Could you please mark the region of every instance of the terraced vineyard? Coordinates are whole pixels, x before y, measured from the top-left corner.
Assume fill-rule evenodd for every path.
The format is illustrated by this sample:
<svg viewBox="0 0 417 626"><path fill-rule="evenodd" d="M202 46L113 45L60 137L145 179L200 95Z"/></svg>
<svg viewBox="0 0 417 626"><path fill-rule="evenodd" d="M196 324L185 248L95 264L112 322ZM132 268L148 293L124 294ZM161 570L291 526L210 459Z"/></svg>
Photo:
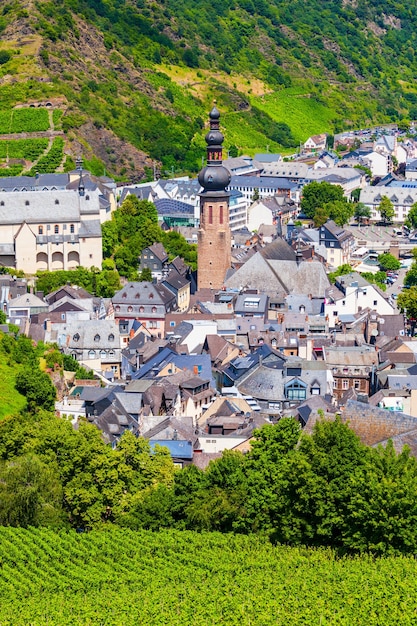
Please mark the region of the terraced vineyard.
<svg viewBox="0 0 417 626"><path fill-rule="evenodd" d="M101 624L123 626L142 624L179 626L238 625L303 625L390 626L397 622L403 626L415 624L417 619L417 565L413 558L372 558L338 559L329 551L274 547L258 537L172 531L153 533L145 531L137 532L116 528L84 534L44 529L16 529L1 527L0 532L0 622L1 626L58 624L64 626Z"/></svg>
<svg viewBox="0 0 417 626"><path fill-rule="evenodd" d="M57 135L51 140L53 130L61 131L62 127L61 122L63 112L57 108L52 111L42 108L23 108L0 111L0 135L4 135L0 140L0 177L19 175L23 173L34 176L37 172L42 173L54 173L63 161L64 139Z"/></svg>
<svg viewBox="0 0 417 626"><path fill-rule="evenodd" d="M48 112L45 108L22 108L20 109L13 109L0 112L0 134L19 133L26 132L30 133L43 131L47 131L50 126Z"/></svg>

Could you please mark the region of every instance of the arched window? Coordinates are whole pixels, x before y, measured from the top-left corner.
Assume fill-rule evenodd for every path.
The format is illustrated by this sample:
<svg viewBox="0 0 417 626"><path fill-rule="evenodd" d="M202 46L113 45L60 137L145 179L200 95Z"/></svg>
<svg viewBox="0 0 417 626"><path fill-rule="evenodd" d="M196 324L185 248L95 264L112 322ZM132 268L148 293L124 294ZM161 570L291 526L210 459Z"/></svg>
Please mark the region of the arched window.
<svg viewBox="0 0 417 626"><path fill-rule="evenodd" d="M156 306L152 307L152 313L156 313L157 312L157 308L155 307Z"/></svg>
<svg viewBox="0 0 417 626"><path fill-rule="evenodd" d="M73 335L73 340L76 342L78 342L80 338L80 335L77 333Z"/></svg>
<svg viewBox="0 0 417 626"><path fill-rule="evenodd" d="M74 224L71 224L70 227L70 232L72 235L75 231L75 229Z"/></svg>
<svg viewBox="0 0 417 626"><path fill-rule="evenodd" d="M59 203L59 199L55 199L55 204L58 205Z"/></svg>
<svg viewBox="0 0 417 626"><path fill-rule="evenodd" d="M94 341L97 342L101 341L100 340L100 336L101 335L97 334L94 336Z"/></svg>
<svg viewBox="0 0 417 626"><path fill-rule="evenodd" d="M115 308L116 313L117 312L120 312L120 307L118 304Z"/></svg>
<svg viewBox="0 0 417 626"><path fill-rule="evenodd" d="M128 306L127 310L130 314L133 310L133 307L132 306Z"/></svg>
<svg viewBox="0 0 417 626"><path fill-rule="evenodd" d="M43 235L43 226L39 226L38 229L38 233L39 235Z"/></svg>
<svg viewBox="0 0 417 626"><path fill-rule="evenodd" d="M88 358L91 359L97 358L96 357L96 352L94 350L90 350L88 353Z"/></svg>
<svg viewBox="0 0 417 626"><path fill-rule="evenodd" d="M208 208L209 210L209 224L212 224L213 222L213 208L210 204Z"/></svg>
<svg viewBox="0 0 417 626"><path fill-rule="evenodd" d="M220 206L219 216L219 220L220 224L223 224L223 205Z"/></svg>
<svg viewBox="0 0 417 626"><path fill-rule="evenodd" d="M108 341L114 341L114 334L111 333L108 337Z"/></svg>
<svg viewBox="0 0 417 626"><path fill-rule="evenodd" d="M101 359L105 359L107 355L106 351L105 350L101 350L100 353L100 357Z"/></svg>
<svg viewBox="0 0 417 626"><path fill-rule="evenodd" d="M142 305L139 309L140 313L143 313L144 312L144 308Z"/></svg>
<svg viewBox="0 0 417 626"><path fill-rule="evenodd" d="M54 232L55 234L59 234L59 225L54 225Z"/></svg>

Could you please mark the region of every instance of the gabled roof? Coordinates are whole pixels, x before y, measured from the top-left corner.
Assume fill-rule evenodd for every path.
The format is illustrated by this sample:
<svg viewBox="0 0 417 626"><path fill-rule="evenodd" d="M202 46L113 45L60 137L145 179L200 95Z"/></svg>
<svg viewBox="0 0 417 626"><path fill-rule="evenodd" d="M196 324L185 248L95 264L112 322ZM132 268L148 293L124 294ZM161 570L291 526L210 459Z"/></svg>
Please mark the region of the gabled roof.
<svg viewBox="0 0 417 626"><path fill-rule="evenodd" d="M148 246L148 250L156 257L162 262L164 262L168 259L168 255L162 243L155 243L150 246Z"/></svg>
<svg viewBox="0 0 417 626"><path fill-rule="evenodd" d="M164 305L164 306L174 298L173 293L167 288L160 284L156 284L146 281L140 282L129 282L113 296L112 301L113 303L122 304L141 304Z"/></svg>

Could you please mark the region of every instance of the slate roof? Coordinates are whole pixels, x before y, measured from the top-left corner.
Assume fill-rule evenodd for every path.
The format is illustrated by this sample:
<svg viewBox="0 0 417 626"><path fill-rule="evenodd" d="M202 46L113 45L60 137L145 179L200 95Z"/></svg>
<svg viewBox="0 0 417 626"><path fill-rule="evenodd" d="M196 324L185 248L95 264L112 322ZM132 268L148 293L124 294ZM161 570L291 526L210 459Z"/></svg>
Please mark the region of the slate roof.
<svg viewBox="0 0 417 626"><path fill-rule="evenodd" d="M158 242L148 246L148 250L162 262L166 261L168 259L168 255L163 245L163 244Z"/></svg>
<svg viewBox="0 0 417 626"><path fill-rule="evenodd" d="M161 418L161 421L153 427L142 432L142 436L147 439L170 440L174 440L177 435L177 439L191 441L194 445L198 438L196 434L196 430L193 424L193 417L180 417L178 418L171 416L165 418Z"/></svg>
<svg viewBox="0 0 417 626"><path fill-rule="evenodd" d="M127 413L132 414L138 414L142 406L142 400L143 394L138 392L121 392L119 393L115 393L115 397L120 404Z"/></svg>
<svg viewBox="0 0 417 626"><path fill-rule="evenodd" d="M64 332L67 337L67 345L80 350L88 348L96 350L105 349L113 349L116 351L120 349L119 326L117 322L113 320L81 320L70 322L66 325ZM75 342L74 335L79 335L79 340ZM108 339L113 335L113 340Z"/></svg>
<svg viewBox="0 0 417 626"><path fill-rule="evenodd" d="M174 297L173 293L167 288L160 284L156 284L146 281L140 282L128 282L124 287L114 294L112 299L113 303L122 304L136 304L136 305L145 303L149 305L164 305L172 300Z"/></svg>
<svg viewBox="0 0 417 626"><path fill-rule="evenodd" d="M311 294L313 298L324 298L326 290L330 285L323 265L317 261L305 262L297 264L295 251L282 239L278 238L250 258L230 276L225 280L226 288L241 290L243 286L273 295L302 294Z"/></svg>
<svg viewBox="0 0 417 626"><path fill-rule="evenodd" d="M243 187L258 188L265 188L273 190L278 190L283 189L290 190L296 188L297 184L290 181L286 178L281 178L273 176L257 176L239 175L241 176L232 175L229 187L230 189Z"/></svg>
<svg viewBox="0 0 417 626"><path fill-rule="evenodd" d="M26 293L8 301L7 305L9 309L12 308L20 307L27 308L25 307L36 308L41 308L46 311L48 307L47 303L41 299L37 296L31 293Z"/></svg>
<svg viewBox="0 0 417 626"><path fill-rule="evenodd" d="M169 290L171 286L175 291L178 291L190 283L190 281L173 269L168 275L162 282Z"/></svg>
<svg viewBox="0 0 417 626"><path fill-rule="evenodd" d="M76 221L80 221L80 213L81 207L86 201L77 192L65 190L56 190L56 191L45 193L34 191L17 192L13 193L4 192L0 192L0 222L3 224L37 223L41 222L48 223L54 223ZM96 210L98 213L98 205L96 205Z"/></svg>
<svg viewBox="0 0 417 626"><path fill-rule="evenodd" d="M63 174L40 174L35 177L26 176L6 177L2 177L0 180L0 191L31 190L42 190L46 187L49 188L53 187L56 189L65 189L69 182L69 173Z"/></svg>

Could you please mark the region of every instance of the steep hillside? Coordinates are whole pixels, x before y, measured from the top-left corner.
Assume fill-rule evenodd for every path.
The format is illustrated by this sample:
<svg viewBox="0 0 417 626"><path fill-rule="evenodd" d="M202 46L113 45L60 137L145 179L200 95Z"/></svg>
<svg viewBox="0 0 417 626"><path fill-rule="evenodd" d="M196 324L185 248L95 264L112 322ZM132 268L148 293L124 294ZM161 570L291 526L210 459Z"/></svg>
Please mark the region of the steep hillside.
<svg viewBox="0 0 417 626"><path fill-rule="evenodd" d="M202 127L213 98L224 113L225 149L236 146L243 151L291 151L307 134L323 131L336 131L350 125L367 125L372 121L384 122L417 117L417 91L415 85L417 6L383 0L330 0L324 4L317 0L166 0L155 2L148 0L8 0L0 10L0 108L58 97L66 104L61 126L66 134L66 151L73 156L82 153L98 169L122 177L144 178L154 167L163 173L198 169L204 146Z"/></svg>

